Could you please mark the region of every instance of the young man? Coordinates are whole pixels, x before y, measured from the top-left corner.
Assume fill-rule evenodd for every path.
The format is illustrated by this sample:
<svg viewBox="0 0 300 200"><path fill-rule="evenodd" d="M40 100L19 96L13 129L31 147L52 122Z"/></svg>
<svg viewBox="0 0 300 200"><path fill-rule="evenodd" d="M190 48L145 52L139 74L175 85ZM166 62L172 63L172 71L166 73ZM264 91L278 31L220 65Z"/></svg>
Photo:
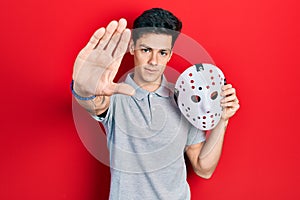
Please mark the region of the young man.
<svg viewBox="0 0 300 200"><path fill-rule="evenodd" d="M210 177L215 169L221 154L224 135L229 118L233 116L239 108L239 103L235 93L235 89L229 84L223 86L221 95L224 97L221 103L223 110L221 119L217 126L212 130L209 137L205 142L205 133L191 125L181 114L173 98L173 89L163 75L166 66L172 55L173 45L181 29L181 22L170 12L159 8L155 8L146 11L134 21L132 40L130 30L126 29L126 20L113 21L105 28L101 28L96 31L87 45L79 54L74 65L73 78L73 93L80 104L96 119L102 122L106 130L108 146L110 153L111 175L111 184L110 199L132 200L149 199L183 200L190 199L190 192L186 177L186 168L184 158L185 151L197 175L206 178ZM124 83L114 83L113 80L119 68L122 59L129 46L130 53L134 56L135 72L128 74Z"/></svg>

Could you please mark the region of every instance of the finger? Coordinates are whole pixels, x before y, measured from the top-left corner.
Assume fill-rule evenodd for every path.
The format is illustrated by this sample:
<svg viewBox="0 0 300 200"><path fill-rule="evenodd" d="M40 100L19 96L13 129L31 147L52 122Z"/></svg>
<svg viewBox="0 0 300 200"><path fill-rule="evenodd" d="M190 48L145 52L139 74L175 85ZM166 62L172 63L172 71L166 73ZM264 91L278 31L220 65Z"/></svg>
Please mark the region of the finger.
<svg viewBox="0 0 300 200"><path fill-rule="evenodd" d="M228 107L227 108L237 107L239 104L236 102L228 102L224 103L221 103L221 106L224 108Z"/></svg>
<svg viewBox="0 0 300 200"><path fill-rule="evenodd" d="M236 104L233 108L236 112L240 107L240 104Z"/></svg>
<svg viewBox="0 0 300 200"><path fill-rule="evenodd" d="M229 111L233 114L237 112L240 107L240 105L238 104L235 105L230 107L227 107L228 111Z"/></svg>
<svg viewBox="0 0 300 200"><path fill-rule="evenodd" d="M122 34L119 42L116 48L113 56L115 59L119 59L119 58L123 57L126 52L128 48L129 43L131 38L131 31L129 29L125 29Z"/></svg>
<svg viewBox="0 0 300 200"><path fill-rule="evenodd" d="M229 88L221 92L221 96L225 96L223 97L235 94L236 92L235 88Z"/></svg>
<svg viewBox="0 0 300 200"><path fill-rule="evenodd" d="M232 86L231 84L227 84L222 86L222 90L226 90L233 87Z"/></svg>
<svg viewBox="0 0 300 200"><path fill-rule="evenodd" d="M132 96L135 94L135 89L131 86L129 84L123 83L113 83L112 87L114 95L115 94L122 94Z"/></svg>
<svg viewBox="0 0 300 200"><path fill-rule="evenodd" d="M88 43L85 48L85 49L90 50L94 49L97 45L99 42L99 41L103 36L105 32L105 28L103 27L102 27L97 30L96 31L90 39Z"/></svg>
<svg viewBox="0 0 300 200"><path fill-rule="evenodd" d="M118 26L118 22L114 20L115 21L111 21L107 26L105 30L105 33L101 40L100 40L98 45L96 49L99 50L103 50L106 46L110 40L112 35L116 30Z"/></svg>
<svg viewBox="0 0 300 200"><path fill-rule="evenodd" d="M127 23L126 19L122 18L119 20L119 24L117 30L118 32L122 33L125 29L127 25Z"/></svg>
<svg viewBox="0 0 300 200"><path fill-rule="evenodd" d="M225 103L228 102L233 101L237 102L238 101L236 95L231 95L229 96L228 96L222 99L221 102L221 103Z"/></svg>
<svg viewBox="0 0 300 200"><path fill-rule="evenodd" d="M125 29L127 24L127 21L123 18L119 20L118 26L116 30L113 34L110 41L109 41L107 45L106 50L108 53L112 54L114 50L115 50L118 43L121 37L122 33Z"/></svg>

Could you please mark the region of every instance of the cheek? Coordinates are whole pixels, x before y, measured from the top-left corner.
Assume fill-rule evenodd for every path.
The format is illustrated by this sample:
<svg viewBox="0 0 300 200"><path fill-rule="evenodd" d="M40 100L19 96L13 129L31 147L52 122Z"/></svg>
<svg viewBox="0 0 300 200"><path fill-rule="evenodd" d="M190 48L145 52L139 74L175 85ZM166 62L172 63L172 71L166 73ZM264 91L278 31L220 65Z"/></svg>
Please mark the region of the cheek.
<svg viewBox="0 0 300 200"><path fill-rule="evenodd" d="M137 66L141 66L139 65L143 64L143 61L144 59L139 53L135 53L134 56L134 64Z"/></svg>
<svg viewBox="0 0 300 200"><path fill-rule="evenodd" d="M169 58L168 58L163 57L159 59L159 64L163 66L166 66L169 60Z"/></svg>
<svg viewBox="0 0 300 200"><path fill-rule="evenodd" d="M166 67L166 65L161 65L160 71L162 72L160 73L163 73Z"/></svg>

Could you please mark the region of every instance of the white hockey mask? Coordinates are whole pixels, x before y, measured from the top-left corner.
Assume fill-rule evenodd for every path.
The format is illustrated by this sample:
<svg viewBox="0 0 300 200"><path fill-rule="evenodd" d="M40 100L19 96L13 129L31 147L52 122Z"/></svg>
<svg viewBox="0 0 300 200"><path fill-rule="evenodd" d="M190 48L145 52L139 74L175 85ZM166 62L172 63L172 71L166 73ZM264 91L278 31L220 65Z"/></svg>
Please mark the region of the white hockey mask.
<svg viewBox="0 0 300 200"><path fill-rule="evenodd" d="M220 95L221 91L221 87L226 84L224 75L221 70L217 67L211 64L195 64L184 71L179 77L176 82L175 89L175 98L177 98L177 103L179 108L181 112L192 125L199 129L204 130L209 130L214 128L218 123L221 117L222 112L221 101L222 97Z"/></svg>

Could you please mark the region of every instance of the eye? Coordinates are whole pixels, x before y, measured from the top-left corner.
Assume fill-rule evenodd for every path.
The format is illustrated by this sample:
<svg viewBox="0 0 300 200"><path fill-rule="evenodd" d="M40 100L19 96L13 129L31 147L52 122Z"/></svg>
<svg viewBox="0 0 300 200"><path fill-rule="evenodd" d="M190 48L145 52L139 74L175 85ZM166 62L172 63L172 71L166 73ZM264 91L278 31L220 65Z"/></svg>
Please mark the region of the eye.
<svg viewBox="0 0 300 200"><path fill-rule="evenodd" d="M140 50L144 53L147 53L151 51L149 48L143 48Z"/></svg>
<svg viewBox="0 0 300 200"><path fill-rule="evenodd" d="M164 57L168 55L168 52L164 50L163 50L159 52L161 53L160 54Z"/></svg>
<svg viewBox="0 0 300 200"><path fill-rule="evenodd" d="M219 92L216 91L212 92L210 97L213 101L214 100L218 97L218 93Z"/></svg>
<svg viewBox="0 0 300 200"><path fill-rule="evenodd" d="M191 98L191 100L195 103L199 103L201 100L200 96L196 95L192 95Z"/></svg>

